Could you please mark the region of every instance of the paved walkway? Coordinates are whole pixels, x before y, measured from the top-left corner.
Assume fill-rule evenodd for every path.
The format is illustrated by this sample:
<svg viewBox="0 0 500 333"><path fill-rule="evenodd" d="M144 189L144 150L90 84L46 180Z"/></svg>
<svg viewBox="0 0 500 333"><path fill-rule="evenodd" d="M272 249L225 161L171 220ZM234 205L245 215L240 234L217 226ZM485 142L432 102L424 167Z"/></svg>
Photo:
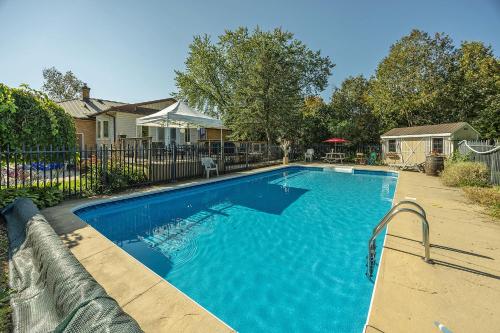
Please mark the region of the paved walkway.
<svg viewBox="0 0 500 333"><path fill-rule="evenodd" d="M389 225L372 306L367 332L440 332L434 324L435 320L444 325L454 333L482 332L500 333L500 221L494 221L486 215L483 208L467 202L461 190L443 186L438 178L412 172L401 172L395 196L396 202L407 197L415 198L426 210L430 225L431 257L435 262L434 266L427 264L422 260L423 248L420 244L422 234L420 222L407 214L402 214Z"/></svg>

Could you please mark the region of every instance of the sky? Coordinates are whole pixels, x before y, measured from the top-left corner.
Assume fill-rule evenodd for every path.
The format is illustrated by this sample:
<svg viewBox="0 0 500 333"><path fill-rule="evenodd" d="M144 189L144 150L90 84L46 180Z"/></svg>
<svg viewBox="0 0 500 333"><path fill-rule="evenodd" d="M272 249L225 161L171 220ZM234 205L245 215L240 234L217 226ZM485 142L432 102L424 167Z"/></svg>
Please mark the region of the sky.
<svg viewBox="0 0 500 333"><path fill-rule="evenodd" d="M318 0L300 1L223 0L201 1L183 0L179 1L85 0L58 1L54 0L0 0L0 82L15 87L25 83L38 90L42 84L42 69L54 66L62 72L70 70L91 87L91 97L128 102L138 102L169 97L176 91L174 70L183 70L188 48L194 35L209 34L215 39L226 30L244 26L251 29L258 26L266 30L280 27L291 32L313 50L319 50L336 64L329 81L329 85L321 95L329 100L333 89L349 76L362 74L368 77L374 74L377 65L387 54L392 44L415 28L431 33L442 32L449 34L456 44L466 40L478 40L492 46L496 55L500 55L500 0L445 0L391 1L387 0L351 1Z"/></svg>

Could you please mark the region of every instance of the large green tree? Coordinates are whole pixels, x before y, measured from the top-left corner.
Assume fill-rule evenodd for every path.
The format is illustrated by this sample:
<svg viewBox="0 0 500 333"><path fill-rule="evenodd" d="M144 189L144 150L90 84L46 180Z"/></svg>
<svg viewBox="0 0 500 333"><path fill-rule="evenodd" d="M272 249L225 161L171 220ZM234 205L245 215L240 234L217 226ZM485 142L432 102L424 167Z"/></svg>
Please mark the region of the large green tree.
<svg viewBox="0 0 500 333"><path fill-rule="evenodd" d="M374 114L380 119L382 131L399 126L410 126L459 121L468 121L486 138L500 138L500 62L491 49L480 42L463 42L459 48L455 47L450 37L444 34L436 34L432 36L417 29L408 34L391 46L389 54L379 64L371 85L369 101L373 108Z"/></svg>
<svg viewBox="0 0 500 333"><path fill-rule="evenodd" d="M328 119L330 119L330 109L329 105L325 103L321 97L317 96L309 96L305 99L303 107L301 110L299 123L297 123L297 128L299 128L299 144L305 147L309 147L322 141L330 135L328 127Z"/></svg>
<svg viewBox="0 0 500 333"><path fill-rule="evenodd" d="M11 88L0 83L0 146L3 150L8 146L12 149L19 149L23 147L49 146L60 147L62 146L71 147L75 146L75 128L73 120L61 107L51 100L43 93L33 90L25 86L18 88Z"/></svg>
<svg viewBox="0 0 500 333"><path fill-rule="evenodd" d="M301 115L300 111L303 106L305 97L323 90L327 84L333 65L329 58L321 56L320 51L312 51L290 33L279 29L264 31L258 28L251 32L246 28L239 28L234 31L226 31L215 44L208 36L196 36L190 48L185 71L176 71L176 82L179 89L179 96L187 98L190 104L213 114L219 114L233 132L233 138L247 140L263 139L269 142L293 140L299 133Z"/></svg>
<svg viewBox="0 0 500 333"><path fill-rule="evenodd" d="M75 76L72 71L68 71L64 74L58 70L54 67L49 68L44 68L42 74L43 74L44 82L42 87L42 91L46 93L50 98L56 101L60 101L65 100L81 97L81 93L82 89L84 83Z"/></svg>
<svg viewBox="0 0 500 333"><path fill-rule="evenodd" d="M382 129L386 130L394 127L422 125L450 121L456 107L455 98L456 51L451 40L447 35L439 34L432 36L419 30L414 30L391 46L388 56L384 58L378 66L374 80L371 88L370 99L374 112L381 120Z"/></svg>
<svg viewBox="0 0 500 333"><path fill-rule="evenodd" d="M332 135L349 139L355 144L376 143L379 141L379 121L373 112L371 105L368 102L368 98L370 83L367 79L362 76L350 77L343 81L340 88L334 90L331 100L330 105L331 110L328 125L330 131Z"/></svg>
<svg viewBox="0 0 500 333"><path fill-rule="evenodd" d="M500 138L500 60L495 57L491 47L486 46L480 42L463 42L457 54L458 69L456 77L457 98L456 119L468 121L487 138Z"/></svg>

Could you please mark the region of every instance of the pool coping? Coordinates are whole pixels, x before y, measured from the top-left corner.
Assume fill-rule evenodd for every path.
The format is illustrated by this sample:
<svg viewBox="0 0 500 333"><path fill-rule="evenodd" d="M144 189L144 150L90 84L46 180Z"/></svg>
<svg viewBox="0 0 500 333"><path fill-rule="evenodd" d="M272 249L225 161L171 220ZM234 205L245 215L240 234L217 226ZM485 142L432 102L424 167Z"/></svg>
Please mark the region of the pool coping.
<svg viewBox="0 0 500 333"><path fill-rule="evenodd" d="M196 186L216 183L272 171L293 167L339 168L343 169L350 168L358 170L388 171L387 167L336 165L332 165L321 163L291 163L287 165L277 165L227 174L214 178L189 180L157 187L142 189L135 189L133 193L128 193L97 198L89 198L69 201L57 206L46 209L42 211L57 232L73 253L94 277L108 292L111 296L115 298L125 311L134 317L145 331L166 332L209 332L213 328L213 332L237 332L233 328L198 303L173 285L140 262L131 255L108 239L98 231L78 217L74 212L80 209L100 204L172 191L185 189ZM128 260L133 269L155 277L159 281L133 298L125 297L119 292L115 292L114 279L109 280L107 276L93 266L90 259L102 252L100 251L88 255L80 251L76 251L75 246L71 246L74 242L71 236L75 230L87 229L79 243L85 243L85 238L95 243L97 238L102 243L110 244L103 251L114 249L116 253L112 256L111 260L104 258L104 262L100 263L99 267L110 266L117 266L116 257ZM184 303L190 303L188 311L180 311L185 313L178 314L179 319L189 314L196 313L204 318L200 321L177 325L170 323L163 327L151 325L151 313L146 314L142 311L131 309L129 305L145 294L151 289L161 287L174 290L177 298L183 298ZM367 319L369 316L374 293L373 292ZM71 222L73 222L75 229L71 228ZM390 171L397 174L398 172Z"/></svg>

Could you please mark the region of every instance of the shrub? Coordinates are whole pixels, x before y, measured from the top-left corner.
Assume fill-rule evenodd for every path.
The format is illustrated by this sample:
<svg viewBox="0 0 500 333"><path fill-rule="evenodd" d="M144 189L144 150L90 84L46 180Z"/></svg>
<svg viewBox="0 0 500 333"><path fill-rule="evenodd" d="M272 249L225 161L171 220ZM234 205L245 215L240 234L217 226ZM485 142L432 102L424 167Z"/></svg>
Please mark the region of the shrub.
<svg viewBox="0 0 500 333"><path fill-rule="evenodd" d="M487 206L490 211L490 215L500 219L500 185L495 187L488 188L476 187L464 187L463 189L468 199L481 205Z"/></svg>
<svg viewBox="0 0 500 333"><path fill-rule="evenodd" d="M64 111L61 107L51 100L44 94L25 86L18 88L12 88L0 83L0 145L3 149L8 144L12 150L16 149L20 149L24 146L28 147L45 146L52 145L56 147L66 146L67 147L74 147L76 142L76 138L74 121L71 116Z"/></svg>
<svg viewBox="0 0 500 333"><path fill-rule="evenodd" d="M487 186L489 179L489 172L485 164L476 162L468 162L464 162L448 163L445 168L441 174L442 180L445 185L450 186Z"/></svg>
<svg viewBox="0 0 500 333"><path fill-rule="evenodd" d="M471 160L470 154L462 154L458 151L454 151L449 158L445 161L445 165L449 165L461 162L466 162Z"/></svg>
<svg viewBox="0 0 500 333"><path fill-rule="evenodd" d="M23 197L32 199L33 201L40 209L57 205L63 200L63 193L59 188L55 187L39 187L9 188L0 190L0 209L6 206L12 202L17 198Z"/></svg>
<svg viewBox="0 0 500 333"><path fill-rule="evenodd" d="M115 192L130 186L132 186L147 183L147 177L142 171L135 168L126 169L122 167L118 166L107 170L103 172L99 178L101 181L98 188L99 193L107 194ZM105 184L102 183L103 178L105 180Z"/></svg>

